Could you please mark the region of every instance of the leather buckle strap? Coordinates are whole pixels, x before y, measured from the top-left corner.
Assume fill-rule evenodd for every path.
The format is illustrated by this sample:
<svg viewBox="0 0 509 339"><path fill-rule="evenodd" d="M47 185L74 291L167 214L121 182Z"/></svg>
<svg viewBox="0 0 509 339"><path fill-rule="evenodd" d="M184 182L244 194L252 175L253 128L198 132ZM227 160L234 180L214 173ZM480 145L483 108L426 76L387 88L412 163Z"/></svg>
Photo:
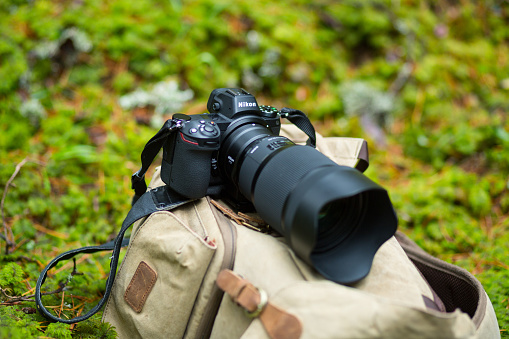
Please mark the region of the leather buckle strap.
<svg viewBox="0 0 509 339"><path fill-rule="evenodd" d="M298 317L276 306L269 301L266 292L254 286L247 280L230 270L224 269L219 274L216 281L217 286L229 295L236 304L243 308L248 316L254 318L259 318L271 339L295 339L300 338L302 331L302 324Z"/></svg>

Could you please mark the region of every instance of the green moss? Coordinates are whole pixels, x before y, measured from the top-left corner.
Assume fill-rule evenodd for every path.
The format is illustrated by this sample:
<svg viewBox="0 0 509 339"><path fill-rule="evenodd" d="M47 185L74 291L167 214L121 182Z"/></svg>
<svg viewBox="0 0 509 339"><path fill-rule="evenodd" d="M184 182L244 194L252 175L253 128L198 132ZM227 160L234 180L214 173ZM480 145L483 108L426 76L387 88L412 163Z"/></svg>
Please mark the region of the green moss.
<svg viewBox="0 0 509 339"><path fill-rule="evenodd" d="M45 335L52 338L59 339L72 339L71 332L69 329L69 325L62 323L50 323L47 328L45 332Z"/></svg>
<svg viewBox="0 0 509 339"><path fill-rule="evenodd" d="M5 338L25 339L38 338L40 335L41 326L37 321L17 307L11 307L0 307L0 337Z"/></svg>
<svg viewBox="0 0 509 339"><path fill-rule="evenodd" d="M178 109L183 112L201 113L212 88L242 86L255 94L260 103L294 107L307 113L323 135L361 137L369 140L371 160L367 174L388 188L400 220L400 228L433 254L476 273L492 299L504 335L508 335L506 267L509 221L509 121L506 115L509 110L508 7L503 1L425 2L372 1L293 1L282 3L242 0L166 1L91 0L63 2L15 0L1 3L0 53L0 194L22 158L29 158L8 189L4 205L5 220L12 229L19 246L13 254L0 258L5 286L12 294L22 294L34 286L40 266L21 257L32 258L45 264L58 251L105 241L115 233L130 206L130 175L139 168L141 149L156 130L146 123L171 116L171 110L153 103L147 107L121 108L119 98L139 88L149 90L158 83L174 79L181 90L191 89L195 95ZM72 333L63 325L47 326L39 316L24 313L15 308L0 306L0 337L62 336L87 337L115 336L97 317L78 325ZM80 264L79 269L85 274L72 280L74 291L88 296L102 293L104 279L97 265L108 271L107 259L96 255L96 264ZM387 122L381 129L385 143L365 124L364 113ZM364 95L344 102L344 87L355 82L364 84ZM76 46L63 48L60 44L72 32L78 32ZM51 280L54 288L70 274L63 271ZM16 318L42 322L16 326ZM61 295L48 296L48 302L60 305ZM377 96L391 99L388 105L373 99ZM364 108L350 116L351 106Z"/></svg>

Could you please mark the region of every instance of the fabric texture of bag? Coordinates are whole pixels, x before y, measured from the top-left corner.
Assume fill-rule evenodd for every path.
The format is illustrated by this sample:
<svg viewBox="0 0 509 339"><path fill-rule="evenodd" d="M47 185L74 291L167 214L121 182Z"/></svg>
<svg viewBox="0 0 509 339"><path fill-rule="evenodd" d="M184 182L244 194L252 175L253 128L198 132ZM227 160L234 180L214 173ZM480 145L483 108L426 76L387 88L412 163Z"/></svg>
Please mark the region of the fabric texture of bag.
<svg viewBox="0 0 509 339"><path fill-rule="evenodd" d="M134 224L128 249L117 274L112 291L103 313L103 320L112 324L121 338L416 338L500 338L500 333L492 305L480 283L467 271L432 257L399 232L382 246L375 256L371 270L367 277L352 286L343 286L324 279L311 267L298 258L285 243L284 238L258 232L240 217L235 223L232 219L237 215L223 204L222 211L216 207L217 203L207 197L188 203L173 210L156 212ZM233 277L241 288L253 286L252 292L259 298L267 297L267 306L259 310L255 317L248 317L244 309L216 284L220 272L226 269L233 270ZM352 167L356 165L363 140L350 138L324 138L317 134L317 149L339 164ZM307 136L292 125L282 125L282 134L298 143L306 141ZM162 185L158 169L152 179L149 190Z"/></svg>

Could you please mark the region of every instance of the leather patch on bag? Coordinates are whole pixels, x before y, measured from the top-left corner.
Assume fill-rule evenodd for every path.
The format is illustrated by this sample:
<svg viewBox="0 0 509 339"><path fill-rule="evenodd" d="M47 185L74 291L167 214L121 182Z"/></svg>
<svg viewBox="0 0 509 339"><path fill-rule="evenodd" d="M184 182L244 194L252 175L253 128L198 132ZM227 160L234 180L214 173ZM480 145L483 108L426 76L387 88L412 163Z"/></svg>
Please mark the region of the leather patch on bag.
<svg viewBox="0 0 509 339"><path fill-rule="evenodd" d="M140 313L145 303L147 298L156 282L157 277L157 273L147 264L143 261L141 261L136 270L134 275L129 284L124 295L125 300L132 308L135 312Z"/></svg>

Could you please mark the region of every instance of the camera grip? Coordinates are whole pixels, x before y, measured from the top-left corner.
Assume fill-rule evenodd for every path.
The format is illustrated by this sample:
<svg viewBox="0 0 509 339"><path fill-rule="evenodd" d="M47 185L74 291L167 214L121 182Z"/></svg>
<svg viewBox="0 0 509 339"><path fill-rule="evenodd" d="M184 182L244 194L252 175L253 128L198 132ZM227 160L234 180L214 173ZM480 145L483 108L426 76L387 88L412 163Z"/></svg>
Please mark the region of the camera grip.
<svg viewBox="0 0 509 339"><path fill-rule="evenodd" d="M199 115L187 116L180 113L177 117L183 124L180 130L169 138L163 148L163 160L161 176L162 180L174 191L186 197L193 199L204 197L209 186L212 168L212 154L219 149L221 132L219 126L206 115Z"/></svg>
<svg viewBox="0 0 509 339"><path fill-rule="evenodd" d="M171 167L171 173L168 185L175 191L188 198L200 198L205 196L210 181L211 169L211 164L212 154L214 150L207 147L202 147L196 142L188 139L180 132L176 137L174 152Z"/></svg>

